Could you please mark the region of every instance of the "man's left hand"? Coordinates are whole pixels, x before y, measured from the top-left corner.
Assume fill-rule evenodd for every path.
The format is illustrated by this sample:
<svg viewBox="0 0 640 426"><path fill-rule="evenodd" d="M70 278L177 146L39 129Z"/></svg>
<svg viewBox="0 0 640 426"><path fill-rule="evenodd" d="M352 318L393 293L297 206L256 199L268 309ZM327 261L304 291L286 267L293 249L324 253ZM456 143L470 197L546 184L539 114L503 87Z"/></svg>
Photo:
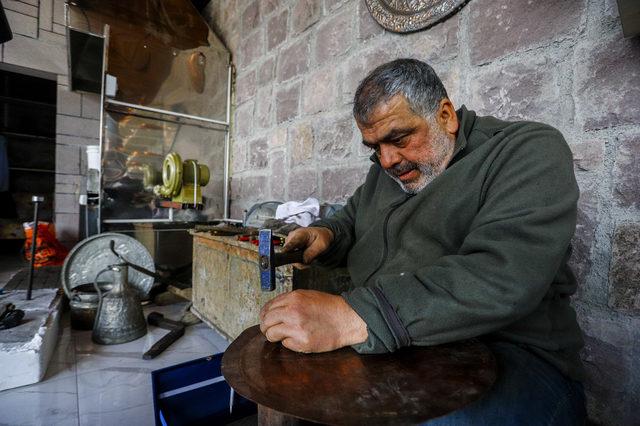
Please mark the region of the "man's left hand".
<svg viewBox="0 0 640 426"><path fill-rule="evenodd" d="M281 342L286 347L297 352L324 352L334 350L342 347L364 342L368 336L367 325L342 297L314 290L297 290L279 295L267 303L260 312L260 329L270 342Z"/></svg>

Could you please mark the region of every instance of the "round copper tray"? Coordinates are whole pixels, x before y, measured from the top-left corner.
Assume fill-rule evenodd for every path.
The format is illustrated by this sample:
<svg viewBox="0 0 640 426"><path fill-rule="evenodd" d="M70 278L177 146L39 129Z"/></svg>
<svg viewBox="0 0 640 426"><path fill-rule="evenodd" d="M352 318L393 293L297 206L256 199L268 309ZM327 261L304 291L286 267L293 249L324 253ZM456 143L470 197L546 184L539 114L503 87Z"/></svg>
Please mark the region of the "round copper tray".
<svg viewBox="0 0 640 426"><path fill-rule="evenodd" d="M329 424L390 424L419 423L449 413L480 398L492 385L496 376L495 358L485 345L475 340L471 340L433 347L409 347L390 354L372 355L360 355L350 348L319 354L302 354L291 351L278 344L267 342L257 325L246 330L229 346L222 359L222 372L229 385L241 395L263 406L300 419Z"/></svg>

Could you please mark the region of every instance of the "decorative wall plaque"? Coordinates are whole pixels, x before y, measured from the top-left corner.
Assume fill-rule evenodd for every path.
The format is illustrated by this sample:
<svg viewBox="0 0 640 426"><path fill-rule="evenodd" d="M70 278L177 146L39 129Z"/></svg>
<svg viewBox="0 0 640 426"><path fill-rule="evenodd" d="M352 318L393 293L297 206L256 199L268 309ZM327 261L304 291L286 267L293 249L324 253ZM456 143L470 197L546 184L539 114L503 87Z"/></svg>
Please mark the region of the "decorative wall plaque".
<svg viewBox="0 0 640 426"><path fill-rule="evenodd" d="M365 0L371 14L377 22L386 29L394 32L403 33L415 31L430 27L456 13L469 0Z"/></svg>

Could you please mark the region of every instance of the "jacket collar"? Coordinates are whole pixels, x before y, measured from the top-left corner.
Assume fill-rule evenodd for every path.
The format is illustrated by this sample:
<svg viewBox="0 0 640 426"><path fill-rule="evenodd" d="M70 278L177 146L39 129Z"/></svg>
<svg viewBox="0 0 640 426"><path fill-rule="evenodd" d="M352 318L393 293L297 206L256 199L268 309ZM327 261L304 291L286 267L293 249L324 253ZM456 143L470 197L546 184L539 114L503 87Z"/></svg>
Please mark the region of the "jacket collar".
<svg viewBox="0 0 640 426"><path fill-rule="evenodd" d="M455 141L451 164L461 151L467 146L467 142L474 125L476 117L476 113L467 109L465 105L462 105L461 108L456 111L458 117L459 125L458 133ZM370 156L371 161L379 165L379 159L375 153Z"/></svg>
<svg viewBox="0 0 640 426"><path fill-rule="evenodd" d="M459 123L459 127L454 147L454 151L452 156L452 160L467 146L468 140L474 125L476 117L475 111L469 111L464 104L456 112Z"/></svg>

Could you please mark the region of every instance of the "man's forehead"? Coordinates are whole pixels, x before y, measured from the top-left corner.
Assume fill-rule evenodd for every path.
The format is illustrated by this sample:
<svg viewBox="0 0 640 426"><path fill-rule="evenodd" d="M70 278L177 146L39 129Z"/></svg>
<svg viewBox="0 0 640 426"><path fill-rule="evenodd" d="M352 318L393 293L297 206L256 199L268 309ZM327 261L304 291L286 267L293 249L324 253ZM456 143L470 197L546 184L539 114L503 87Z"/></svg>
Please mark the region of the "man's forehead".
<svg viewBox="0 0 640 426"><path fill-rule="evenodd" d="M421 118L412 111L406 99L403 95L399 94L391 98L387 102L382 102L375 107L369 115L367 122L356 121L357 125L362 132L372 132L381 127L392 127L395 125L403 126L405 121L412 121L416 119Z"/></svg>

